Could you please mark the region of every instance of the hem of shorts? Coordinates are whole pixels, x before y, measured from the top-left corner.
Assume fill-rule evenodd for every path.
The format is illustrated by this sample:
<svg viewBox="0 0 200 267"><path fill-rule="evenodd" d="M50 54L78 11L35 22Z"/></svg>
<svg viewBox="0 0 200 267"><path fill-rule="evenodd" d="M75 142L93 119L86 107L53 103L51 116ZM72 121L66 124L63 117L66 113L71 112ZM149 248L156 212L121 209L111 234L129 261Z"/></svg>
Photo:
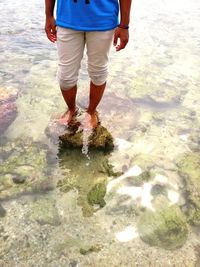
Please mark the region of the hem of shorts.
<svg viewBox="0 0 200 267"><path fill-rule="evenodd" d="M97 27L92 28L90 27L79 27L64 23L61 21L56 20L56 26L58 26L71 29L73 30L82 31L105 31L112 30L116 28L118 24L112 25L113 26Z"/></svg>

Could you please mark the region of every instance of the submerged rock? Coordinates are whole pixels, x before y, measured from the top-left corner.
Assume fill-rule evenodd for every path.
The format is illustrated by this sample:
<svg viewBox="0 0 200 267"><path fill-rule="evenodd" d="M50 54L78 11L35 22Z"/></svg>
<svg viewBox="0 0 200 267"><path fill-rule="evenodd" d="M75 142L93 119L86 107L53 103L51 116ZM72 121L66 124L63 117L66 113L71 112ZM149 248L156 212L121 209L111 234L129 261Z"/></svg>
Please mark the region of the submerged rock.
<svg viewBox="0 0 200 267"><path fill-rule="evenodd" d="M106 193L106 187L105 183L99 183L93 186L93 187L87 195L87 199L89 204L92 205L96 205L94 204L101 206L99 207L104 207L106 203L105 202L104 197Z"/></svg>
<svg viewBox="0 0 200 267"><path fill-rule="evenodd" d="M4 88L0 88L0 135L4 133L4 132L8 127L15 119L17 115L17 110L16 101L18 93L18 91L16 90Z"/></svg>
<svg viewBox="0 0 200 267"><path fill-rule="evenodd" d="M4 153L4 150L9 151L8 156L3 162L0 166L1 179L0 180L0 198L4 199L8 197L15 196L18 194L31 192L36 191L44 191L49 190L49 186L51 181L47 172L48 164L47 165L46 153L47 149L45 147L43 150L41 143L35 143L30 140L19 140L17 139L12 142L8 142L5 147L2 148L2 153Z"/></svg>
<svg viewBox="0 0 200 267"><path fill-rule="evenodd" d="M60 168L64 173L64 177L62 176L57 183L57 187L58 187L60 191L66 193L72 190L76 192L78 196L77 201L78 206L80 206L82 210L83 216L87 217L91 216L104 205L103 199L105 191L105 187L107 182L107 174L101 172L101 168L102 164L105 160L107 156L103 151L99 151L94 150L90 151L87 157L81 153L81 150L77 149L62 149L58 155L59 157L59 164ZM97 208L96 203L98 206Z"/></svg>
<svg viewBox="0 0 200 267"><path fill-rule="evenodd" d="M145 171L140 174L141 175L135 176L133 178L133 182L131 183L135 186L141 186L145 183L143 182L148 182L151 178L152 177L150 171Z"/></svg>
<svg viewBox="0 0 200 267"><path fill-rule="evenodd" d="M24 176L14 174L13 176L12 174L12 179L15 184L21 184L25 182L26 181L26 177Z"/></svg>
<svg viewBox="0 0 200 267"><path fill-rule="evenodd" d="M169 206L159 210L155 212L150 210L145 211L139 218L138 227L139 234L142 240L150 245L155 246L161 247L167 249L175 249L180 247L186 242L188 234L188 229L185 217L180 210L179 206L173 205L175 206Z"/></svg>
<svg viewBox="0 0 200 267"><path fill-rule="evenodd" d="M160 194L164 195L168 195L167 194L166 186L161 184L157 184L153 185L153 186L151 190L151 193L154 197L160 195Z"/></svg>
<svg viewBox="0 0 200 267"><path fill-rule="evenodd" d="M43 225L48 224L55 226L60 225L61 222L60 221L59 215L55 205L55 201L53 199L49 198L42 198L32 203L30 218L36 220L39 224Z"/></svg>
<svg viewBox="0 0 200 267"><path fill-rule="evenodd" d="M2 206L0 203L0 217L4 217L6 215L6 211Z"/></svg>
<svg viewBox="0 0 200 267"><path fill-rule="evenodd" d="M188 210L187 213L189 221L191 224L200 226L200 154L198 153L187 153L178 163L179 171L181 176L184 178L186 186L185 193L186 193Z"/></svg>
<svg viewBox="0 0 200 267"><path fill-rule="evenodd" d="M63 180L59 180L57 184L57 186L60 190L61 191L66 193L70 191L71 190L78 190L79 194L78 195L78 199L77 203L82 207L82 212L84 217L89 217L100 208L104 207L106 204L104 197L106 193L106 183L104 179L105 178L96 178L88 176L87 177L81 176L82 177L76 176L74 176L70 175L72 176L66 176ZM95 207L95 205L97 205L100 207Z"/></svg>
<svg viewBox="0 0 200 267"><path fill-rule="evenodd" d="M108 159L105 159L102 163L101 165L100 172L104 173L108 175L108 177L113 177L111 176L116 177L122 175L122 172L115 172L112 164L110 164Z"/></svg>
<svg viewBox="0 0 200 267"><path fill-rule="evenodd" d="M80 248L80 254L85 255L86 255L93 252L97 252L101 251L102 247L103 246L99 244L95 244L97 245L94 245L88 248Z"/></svg>

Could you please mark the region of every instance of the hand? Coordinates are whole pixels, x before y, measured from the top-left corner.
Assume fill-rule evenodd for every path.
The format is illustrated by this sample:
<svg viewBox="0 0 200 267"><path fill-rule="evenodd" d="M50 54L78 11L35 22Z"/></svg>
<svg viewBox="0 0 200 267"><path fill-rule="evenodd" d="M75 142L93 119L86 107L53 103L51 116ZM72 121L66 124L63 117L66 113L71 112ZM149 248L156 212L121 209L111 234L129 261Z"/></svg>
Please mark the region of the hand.
<svg viewBox="0 0 200 267"><path fill-rule="evenodd" d="M56 26L54 17L52 16L53 17L48 17L46 18L45 31L47 36L50 41L54 43L54 41L55 43L57 39L56 32Z"/></svg>
<svg viewBox="0 0 200 267"><path fill-rule="evenodd" d="M114 34L114 39L113 44L116 48L116 51L120 51L120 50L125 48L128 42L129 38L129 33L128 29L124 29L117 27ZM118 44L118 39L120 39L119 43Z"/></svg>

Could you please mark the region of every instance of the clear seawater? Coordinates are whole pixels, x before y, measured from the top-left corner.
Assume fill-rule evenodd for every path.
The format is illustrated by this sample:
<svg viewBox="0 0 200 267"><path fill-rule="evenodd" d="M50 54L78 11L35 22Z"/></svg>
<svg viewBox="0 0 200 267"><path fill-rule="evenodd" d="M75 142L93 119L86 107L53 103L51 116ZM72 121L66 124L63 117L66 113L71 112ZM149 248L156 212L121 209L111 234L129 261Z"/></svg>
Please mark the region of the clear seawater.
<svg viewBox="0 0 200 267"><path fill-rule="evenodd" d="M56 45L49 42L44 33L44 0L28 1L0 0L1 17L0 38L0 90L18 90L18 97L16 103L18 112L16 118L1 136L1 159L2 171L0 181L0 221L0 266L74 266L95 267L170 266L200 266L200 228L190 226L187 240L183 246L174 250L168 250L158 246L151 246L140 239L137 226L139 216L136 209L151 208L152 198L143 186L139 191L131 191L120 175L130 173L133 178L148 168L157 179L165 179L171 194L170 201L184 208L187 204L184 195L185 186L176 163L187 153L199 153L200 103L200 22L200 3L196 0L150 0L134 1L132 6L129 44L123 51L116 53L114 47L111 48L109 77L105 94L99 108L102 123L113 136L115 144L114 152L109 153L89 151L89 158L80 151L70 149L60 150L58 140L49 138L46 130L53 118L63 113L66 109L56 79L57 60ZM96 183L105 181L111 185L115 178L120 189L105 197L106 205L102 208L89 206L87 199L88 192ZM81 68L77 104L83 108L87 106L89 82L87 72L87 59L85 55ZM107 162L120 174L116 177L109 175L105 168ZM25 183L19 184L13 183L13 178L25 177Z"/></svg>

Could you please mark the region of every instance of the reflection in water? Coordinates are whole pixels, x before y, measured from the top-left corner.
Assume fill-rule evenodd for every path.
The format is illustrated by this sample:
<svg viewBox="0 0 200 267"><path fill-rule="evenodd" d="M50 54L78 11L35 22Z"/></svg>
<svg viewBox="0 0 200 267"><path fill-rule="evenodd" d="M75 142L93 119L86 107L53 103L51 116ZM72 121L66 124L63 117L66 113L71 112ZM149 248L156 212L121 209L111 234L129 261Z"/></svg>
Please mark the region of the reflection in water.
<svg viewBox="0 0 200 267"><path fill-rule="evenodd" d="M130 42L126 50L116 54L113 48L111 55L111 63L107 90L99 108L103 124L113 136L115 145L114 150L109 155L101 151L88 150L90 132L84 132L83 141L79 149L59 148L58 137L66 129L53 127L51 117L58 117L66 108L61 96L55 79L57 62L56 47L47 41L44 31L44 4L43 0L27 1L1 0L0 59L1 63L0 78L0 93L6 88L12 88L19 93L16 102L17 116L0 137L1 148L0 185L0 199L4 201L0 205L0 265L16 266L102 266L150 266L157 267L162 266L193 267L199 264L200 189L199 184L199 130L200 126L199 59L199 26L199 2L195 0L150 0L134 1L130 31ZM78 102L87 107L88 86L87 64L85 56L82 65L78 95ZM14 111L11 106L1 105L1 115ZM12 20L17 16L17 21Z"/></svg>

